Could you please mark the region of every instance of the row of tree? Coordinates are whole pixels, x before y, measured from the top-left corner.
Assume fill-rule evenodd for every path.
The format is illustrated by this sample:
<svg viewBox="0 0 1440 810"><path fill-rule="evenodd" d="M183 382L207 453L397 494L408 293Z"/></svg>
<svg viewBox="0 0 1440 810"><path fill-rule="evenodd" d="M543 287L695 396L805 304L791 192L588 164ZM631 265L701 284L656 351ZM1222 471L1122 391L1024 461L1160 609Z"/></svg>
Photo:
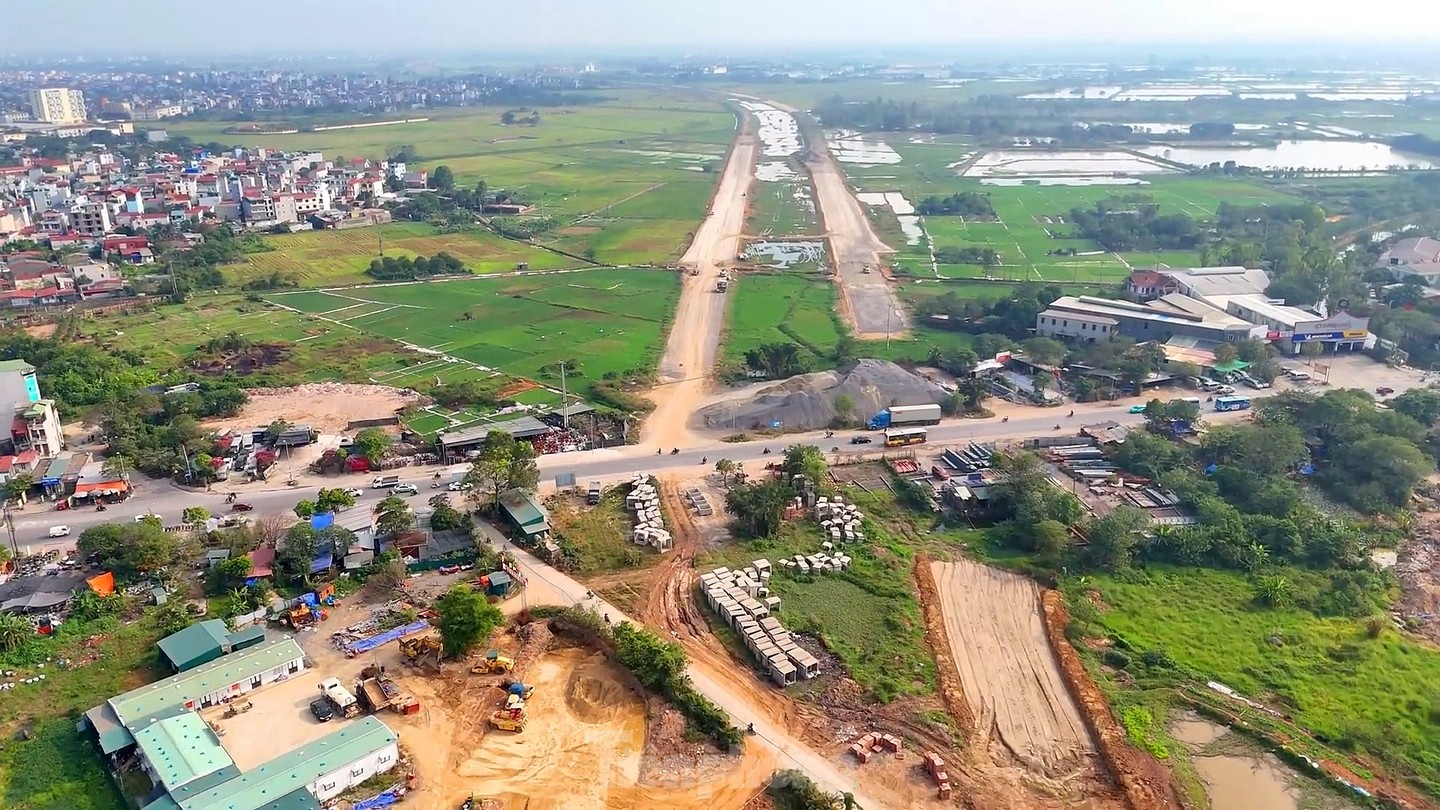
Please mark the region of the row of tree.
<svg viewBox="0 0 1440 810"><path fill-rule="evenodd" d="M924 198L917 204L916 209L919 214L929 216L958 216L992 218L997 216L988 193L968 191L956 193L943 197L931 195Z"/></svg>
<svg viewBox="0 0 1440 810"><path fill-rule="evenodd" d="M411 280L436 276L465 274L470 272L462 261L443 251L432 257L394 257L388 256L372 260L365 273L378 281Z"/></svg>

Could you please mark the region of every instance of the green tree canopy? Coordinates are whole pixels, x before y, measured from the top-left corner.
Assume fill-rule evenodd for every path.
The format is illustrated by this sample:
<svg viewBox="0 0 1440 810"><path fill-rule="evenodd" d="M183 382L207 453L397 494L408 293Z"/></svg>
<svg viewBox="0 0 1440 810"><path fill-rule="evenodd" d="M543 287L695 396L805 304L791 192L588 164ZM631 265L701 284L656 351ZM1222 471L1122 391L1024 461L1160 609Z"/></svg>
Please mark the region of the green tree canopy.
<svg viewBox="0 0 1440 810"><path fill-rule="evenodd" d="M435 607L439 615L439 628L445 655L451 658L461 657L477 646L487 641L496 628L504 623L504 616L498 608L488 602L485 595L462 584L453 587L435 601Z"/></svg>

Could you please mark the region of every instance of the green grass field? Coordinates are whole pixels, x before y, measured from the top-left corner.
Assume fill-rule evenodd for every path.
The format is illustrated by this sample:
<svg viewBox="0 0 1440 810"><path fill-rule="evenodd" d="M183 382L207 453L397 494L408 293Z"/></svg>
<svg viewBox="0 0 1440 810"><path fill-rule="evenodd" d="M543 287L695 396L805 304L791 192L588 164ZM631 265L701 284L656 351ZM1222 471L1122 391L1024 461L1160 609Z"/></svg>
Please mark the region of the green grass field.
<svg viewBox="0 0 1440 810"><path fill-rule="evenodd" d="M793 236L810 235L817 232L818 226L813 196L808 183L796 181L777 181L773 182L754 182L748 194L749 209L745 232L757 236Z"/></svg>
<svg viewBox="0 0 1440 810"><path fill-rule="evenodd" d="M840 334L835 315L836 285L814 273L792 272L768 273L748 272L739 275L731 287L722 357L727 362L743 363L744 352L763 344L775 342L796 342L806 347L822 361L832 358Z"/></svg>
<svg viewBox="0 0 1440 810"><path fill-rule="evenodd" d="M445 251L480 273L514 271L522 263L535 270L585 266L586 262L501 237L481 229L455 233L442 233L428 223L398 222L379 226L346 230L325 230L263 237L273 251L247 254L243 263L226 267L227 274L236 284L275 272L296 276L304 286L326 286L360 284L375 281L363 272L383 248L385 256L401 258L429 257Z"/></svg>
<svg viewBox="0 0 1440 810"><path fill-rule="evenodd" d="M647 368L657 360L665 327L678 297L678 276L671 271L595 270L586 272L395 285L330 293L312 292L270 295L269 300L314 316L318 324L333 322L356 335L401 341L444 356L431 359L431 364L448 366L447 356L460 364L496 370L558 386L560 376L554 364L565 361L572 391L580 392L603 375ZM429 365L379 378L388 384L403 385L413 376L430 374Z"/></svg>
<svg viewBox="0 0 1440 810"><path fill-rule="evenodd" d="M1243 575L1229 572L1152 566L1148 573L1125 578L1093 577L1104 604L1087 635L1119 634L1137 650L1163 650L1198 681L1215 680L1291 714L1296 723L1343 752L1369 752L1402 776L1411 777L1431 786L1440 786L1440 702L1440 651L1406 639L1388 627L1378 638L1369 638L1363 619L1321 619L1297 609L1273 610L1253 606L1253 589Z"/></svg>

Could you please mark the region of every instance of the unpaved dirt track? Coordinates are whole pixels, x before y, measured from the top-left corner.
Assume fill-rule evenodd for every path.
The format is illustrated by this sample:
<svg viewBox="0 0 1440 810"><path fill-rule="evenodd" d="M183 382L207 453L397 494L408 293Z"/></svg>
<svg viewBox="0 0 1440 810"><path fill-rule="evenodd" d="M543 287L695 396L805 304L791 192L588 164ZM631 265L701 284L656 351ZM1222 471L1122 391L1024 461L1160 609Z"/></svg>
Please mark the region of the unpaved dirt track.
<svg viewBox="0 0 1440 810"><path fill-rule="evenodd" d="M818 132L806 141L810 156L806 163L815 191L817 211L828 240L830 259L836 267L842 300L842 314L860 339L881 339L906 332L908 320L893 286L881 272L881 256L895 252L876 235L860 203L848 185L844 173ZM874 268L871 273L863 273L866 266Z"/></svg>
<svg viewBox="0 0 1440 810"><path fill-rule="evenodd" d="M975 727L983 733L992 727L1006 747L1026 766L1045 775L1059 775L1092 758L1096 748L1064 681L1046 635L1040 612L1039 590L1033 581L969 561L932 563L932 571L939 593L949 645L975 719Z"/></svg>
<svg viewBox="0 0 1440 810"><path fill-rule="evenodd" d="M745 221L747 191L751 185L758 141L747 118L743 120L727 160L708 213L680 262L683 269L681 294L659 366L660 384L649 394L657 406L643 424L642 444L663 447L683 447L690 443L689 421L701 405L715 360L724 321L726 295L714 291L721 268L736 260ZM690 269L698 270L698 275L690 275Z"/></svg>

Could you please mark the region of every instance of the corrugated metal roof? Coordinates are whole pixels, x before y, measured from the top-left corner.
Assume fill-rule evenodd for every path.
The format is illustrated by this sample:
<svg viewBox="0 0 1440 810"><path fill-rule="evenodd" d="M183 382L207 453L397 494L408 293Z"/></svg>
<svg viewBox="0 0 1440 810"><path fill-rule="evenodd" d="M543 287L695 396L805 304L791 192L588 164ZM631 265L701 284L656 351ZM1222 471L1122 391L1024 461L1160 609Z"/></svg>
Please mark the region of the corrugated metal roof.
<svg viewBox="0 0 1440 810"><path fill-rule="evenodd" d="M244 681L273 668L305 656L293 639L282 638L229 654L190 670L112 698L108 702L121 722L129 726L164 710L195 700L232 684Z"/></svg>
<svg viewBox="0 0 1440 810"><path fill-rule="evenodd" d="M173 792L199 778L228 768L238 774L233 761L214 733L196 712L187 712L177 716L149 722L133 732L137 744L167 791Z"/></svg>
<svg viewBox="0 0 1440 810"><path fill-rule="evenodd" d="M160 640L158 644L161 651L177 669L182 668L188 663L211 653L217 649L223 649L227 641L227 629L224 620L212 619L194 624Z"/></svg>

